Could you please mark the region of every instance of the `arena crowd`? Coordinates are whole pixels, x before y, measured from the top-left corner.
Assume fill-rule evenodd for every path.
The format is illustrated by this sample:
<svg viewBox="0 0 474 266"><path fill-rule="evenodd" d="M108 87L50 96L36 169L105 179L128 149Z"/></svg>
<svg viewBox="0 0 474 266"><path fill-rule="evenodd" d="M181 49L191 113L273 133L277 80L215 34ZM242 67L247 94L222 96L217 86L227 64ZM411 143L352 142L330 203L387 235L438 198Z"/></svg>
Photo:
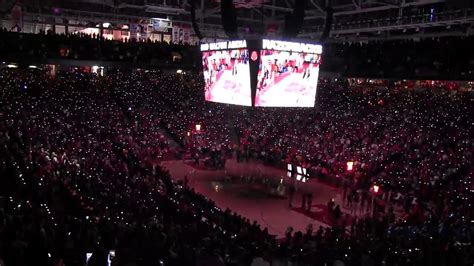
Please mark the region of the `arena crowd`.
<svg viewBox="0 0 474 266"><path fill-rule="evenodd" d="M452 37L428 38L417 40L365 41L337 42L324 44L324 71L337 73L350 77L416 79L474 80L474 52L471 48L474 44L474 36ZM45 62L49 60L88 60L132 64L136 67L198 67L201 63L200 52L197 45L193 43L171 43L146 40L125 39L121 40L108 40L95 34L89 35L82 32L72 32L68 34L55 34L51 31L34 34L17 32L13 29L0 28L0 59L7 62L28 61Z"/></svg>
<svg viewBox="0 0 474 266"><path fill-rule="evenodd" d="M317 107L308 109L249 108L204 102L200 75L165 74L158 71L114 72L104 77L78 72L60 72L54 78L39 70L1 70L0 75L0 261L6 265L85 265L85 253L93 253L88 265L105 265L110 249L117 252L111 265L252 265L265 261L275 264L291 261L300 265L471 265L474 259L472 241L474 235L473 178L472 92L418 86L412 90L390 84L384 88L375 85L324 81L319 85ZM172 158L223 161L231 156L243 160L256 160L278 167L289 162L306 166L315 178L343 180L346 204L361 204L372 184L379 184L383 193L373 215L361 215L351 223L337 222L326 228L308 228L306 232L288 232L284 239L277 239L257 224L229 210L221 210L212 201L197 193L184 182L172 180L168 172L160 166L160 161ZM392 208L403 205L403 216L394 216ZM348 161L355 162L352 172L345 169Z"/></svg>

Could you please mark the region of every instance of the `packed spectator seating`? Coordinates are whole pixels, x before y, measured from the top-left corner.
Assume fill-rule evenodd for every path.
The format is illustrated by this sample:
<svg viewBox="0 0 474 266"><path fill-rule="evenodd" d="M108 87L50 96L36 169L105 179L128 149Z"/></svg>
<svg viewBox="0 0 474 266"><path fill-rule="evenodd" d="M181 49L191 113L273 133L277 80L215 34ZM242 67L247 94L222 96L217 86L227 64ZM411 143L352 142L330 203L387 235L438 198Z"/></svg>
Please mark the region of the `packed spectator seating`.
<svg viewBox="0 0 474 266"><path fill-rule="evenodd" d="M474 44L474 37L469 37L449 37L415 40L398 40L378 42L337 42L324 44L322 71L335 73L347 77L412 79L474 80L474 52L471 48ZM58 35L51 32L40 34L31 34L12 32L2 29L0 33L0 60L15 62L19 60L24 61L44 62L48 59L90 60L134 63L137 67L155 67L160 65L189 66L197 67L201 62L198 47L194 44L169 44L165 42L138 41L134 40L118 41L106 40L95 35L90 36L80 32L67 35Z"/></svg>
<svg viewBox="0 0 474 266"><path fill-rule="evenodd" d="M163 42L139 41L133 40L125 42L121 41L106 40L95 35L89 35L81 33L65 35L63 34L54 34L51 32L39 34L30 34L10 32L0 28L0 58L4 61L11 61L16 62L19 60L33 62L43 62L49 59L87 60L100 61L129 62L146 66L153 64L154 67L161 65L194 66L196 62L200 62L197 46L178 44L170 44Z"/></svg>
<svg viewBox="0 0 474 266"><path fill-rule="evenodd" d="M473 45L474 38L471 36L467 37L457 37L429 38L414 40L409 39L389 41L357 42L344 43L344 44L325 45L323 56L328 65L323 67L326 71L342 72L343 76L356 77L379 78L408 79L406 78L419 79L473 80L474 76L473 68L474 64L474 55L472 49L468 48ZM456 57L456 61L451 59Z"/></svg>
<svg viewBox="0 0 474 266"><path fill-rule="evenodd" d="M203 102L202 82L197 75L166 74L159 72L110 73L104 77L77 72L62 72L53 78L38 70L1 70L0 78L0 259L7 265L84 265L86 252L93 252L90 265L106 265L108 250L117 250L113 265L188 265L249 265L259 259L276 262L292 261L298 265L405 265L470 265L473 261L473 177L472 94L455 90L419 88L412 90L390 86L383 88L367 85L350 85L346 83L322 82L318 91L318 107L309 109L250 108ZM331 228L308 228L307 232L288 232L285 239L277 239L255 223L228 210L223 210L185 184L173 180L159 164L166 156L184 157L186 153L197 154L198 159L218 151L227 156L258 160L279 167L282 163L293 162L310 167L313 176L324 180L331 177L343 178L348 191L367 191L375 181L386 193L386 206L349 224L337 223ZM395 218L390 207L399 201L405 208L403 217ZM349 173L345 170L345 162L354 161L354 170ZM199 132L193 131L197 123L203 127Z"/></svg>
<svg viewBox="0 0 474 266"><path fill-rule="evenodd" d="M166 115L166 110L150 83L140 84L144 76L113 75L107 80L84 74L63 73L54 80L45 79L41 73L26 73L4 72L1 79L2 93L2 198L1 258L9 265L58 265L60 259L65 265L84 265L85 252L92 252L98 256L91 259L94 266L105 262L105 249L115 248L120 265L152 265L163 259L167 265L191 265L196 261L211 260L214 256L228 254L227 260L244 261L252 257L256 249L271 239L262 230L229 211L223 212L210 202L191 191L180 189L156 163L169 146L157 129ZM152 73L147 80L154 81ZM157 87L169 89L166 84Z"/></svg>

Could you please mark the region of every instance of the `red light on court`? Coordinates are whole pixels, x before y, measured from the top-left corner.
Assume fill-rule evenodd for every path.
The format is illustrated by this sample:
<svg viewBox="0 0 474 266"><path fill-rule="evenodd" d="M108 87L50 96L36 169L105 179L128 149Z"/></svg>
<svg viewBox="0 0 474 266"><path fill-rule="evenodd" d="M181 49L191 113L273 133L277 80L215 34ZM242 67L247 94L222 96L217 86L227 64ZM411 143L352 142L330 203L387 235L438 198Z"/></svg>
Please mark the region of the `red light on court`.
<svg viewBox="0 0 474 266"><path fill-rule="evenodd" d="M258 55L256 51L252 51L251 55L251 59L252 61L256 61L258 59Z"/></svg>
<svg viewBox="0 0 474 266"><path fill-rule="evenodd" d="M347 163L347 171L352 171L353 170L353 166L354 162L350 161L348 162Z"/></svg>
<svg viewBox="0 0 474 266"><path fill-rule="evenodd" d="M200 131L201 129L201 125L200 124L196 124L195 129L197 130L195 131Z"/></svg>

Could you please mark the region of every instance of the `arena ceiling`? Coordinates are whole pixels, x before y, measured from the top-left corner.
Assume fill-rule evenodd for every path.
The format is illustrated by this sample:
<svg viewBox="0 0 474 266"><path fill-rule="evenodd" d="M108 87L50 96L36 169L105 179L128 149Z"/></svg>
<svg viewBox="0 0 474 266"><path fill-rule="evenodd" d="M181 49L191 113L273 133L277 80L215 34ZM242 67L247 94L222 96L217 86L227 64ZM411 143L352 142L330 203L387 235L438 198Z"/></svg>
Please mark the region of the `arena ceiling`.
<svg viewBox="0 0 474 266"><path fill-rule="evenodd" d="M335 41L428 37L433 36L456 35L469 35L473 33L474 15L474 9L457 7L448 0L332 0L332 6L334 13L330 40ZM101 22L119 23L135 23L142 18L168 18L175 22L191 22L189 0L23 0L21 3L26 17L49 17L57 22L58 18L66 20L82 21L94 25ZM237 20L240 37L259 37L264 36L279 37L279 33L282 29L286 15L293 11L294 0L233 0L237 10ZM201 31L205 37L216 38L225 37L221 24L220 5L219 0L196 0L196 18ZM298 38L316 40L320 38L325 24L327 0L306 0L305 18L303 26ZM13 0L3 0L3 9Z"/></svg>

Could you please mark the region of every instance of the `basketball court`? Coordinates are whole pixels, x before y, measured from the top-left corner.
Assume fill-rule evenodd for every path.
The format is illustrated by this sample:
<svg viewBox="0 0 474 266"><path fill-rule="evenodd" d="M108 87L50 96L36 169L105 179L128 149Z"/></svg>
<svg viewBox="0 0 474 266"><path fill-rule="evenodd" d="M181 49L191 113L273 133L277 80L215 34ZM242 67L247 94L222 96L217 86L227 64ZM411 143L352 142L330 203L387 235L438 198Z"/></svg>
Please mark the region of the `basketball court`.
<svg viewBox="0 0 474 266"><path fill-rule="evenodd" d="M287 194L278 189L293 181L287 177L285 171L253 162L238 163L233 160L227 160L225 170L199 170L183 161L168 161L161 163L170 173L175 180L183 179L186 174L189 181L188 185L198 192L213 200L221 209L229 208L247 218L260 224L262 228L267 227L270 233L279 237L283 237L288 226L293 227L295 231L305 231L308 224L312 224L315 231L320 226L328 226L326 208L328 201L334 198L336 203L340 205L344 216L351 211L342 207L342 189L327 185L316 180L311 180L304 183L296 182L296 190L293 201L293 207L289 209L289 200ZM302 195L310 192L313 196L312 207L309 213L301 209Z"/></svg>
<svg viewBox="0 0 474 266"><path fill-rule="evenodd" d="M316 88L314 88L314 84L310 84L313 80L302 80L303 73L291 73L282 79L258 92L258 97L261 105L265 106L288 107L300 106L303 107L313 107L316 93Z"/></svg>
<svg viewBox="0 0 474 266"><path fill-rule="evenodd" d="M228 103L249 106L251 105L251 97L250 78L250 74L248 65L242 64L236 64L236 74L232 75L232 70L225 70L217 75L220 75L215 83L212 87L210 94L211 95L209 100L215 102Z"/></svg>

